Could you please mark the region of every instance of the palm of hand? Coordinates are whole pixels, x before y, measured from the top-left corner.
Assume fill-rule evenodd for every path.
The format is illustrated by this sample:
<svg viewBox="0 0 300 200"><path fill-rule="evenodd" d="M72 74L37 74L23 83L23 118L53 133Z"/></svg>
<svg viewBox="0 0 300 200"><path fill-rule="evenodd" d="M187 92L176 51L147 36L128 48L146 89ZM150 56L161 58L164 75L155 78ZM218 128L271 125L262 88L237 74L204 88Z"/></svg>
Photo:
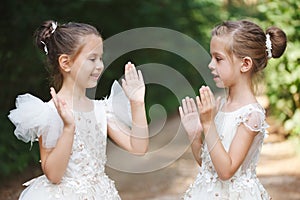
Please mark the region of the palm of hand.
<svg viewBox="0 0 300 200"><path fill-rule="evenodd" d="M124 87L123 88L125 92L125 93L129 99L129 100L138 102L142 102L144 101L145 91L145 87L144 82L138 79L133 79L129 80L126 80L126 86Z"/></svg>
<svg viewBox="0 0 300 200"><path fill-rule="evenodd" d="M134 65L129 62L129 63L125 65L125 79L122 80L122 85L125 93L129 99L130 100L136 102L144 102L145 90L145 86L142 74L140 70L137 71Z"/></svg>
<svg viewBox="0 0 300 200"><path fill-rule="evenodd" d="M193 99L188 97L186 97L186 98L182 100L182 106L179 107L179 112L181 119L181 121L190 139L193 140L201 137L201 134L203 130L200 120L197 108L195 103Z"/></svg>
<svg viewBox="0 0 300 200"><path fill-rule="evenodd" d="M188 134L190 138L196 138L200 137L200 135L203 129L202 128L199 117L198 112L194 112L184 115L181 119L181 121L184 127L184 128Z"/></svg>
<svg viewBox="0 0 300 200"><path fill-rule="evenodd" d="M72 112L65 101L64 100L59 98L56 93L54 89L52 87L51 89L51 93L50 91L53 101L58 113L62 119L64 124L66 125L70 125L74 124L74 117Z"/></svg>
<svg viewBox="0 0 300 200"><path fill-rule="evenodd" d="M65 104L61 102L59 103L62 104L58 107L56 107L58 112L62 119L65 125L69 125L74 124L74 117L72 111L68 108L67 104Z"/></svg>
<svg viewBox="0 0 300 200"><path fill-rule="evenodd" d="M202 98L197 97L196 100L198 107L199 111L199 115L202 125L206 126L207 124L208 126L212 123L217 112L217 108L218 108L220 103L220 99L219 97L216 101L212 92L208 86L203 86L199 89L200 97Z"/></svg>

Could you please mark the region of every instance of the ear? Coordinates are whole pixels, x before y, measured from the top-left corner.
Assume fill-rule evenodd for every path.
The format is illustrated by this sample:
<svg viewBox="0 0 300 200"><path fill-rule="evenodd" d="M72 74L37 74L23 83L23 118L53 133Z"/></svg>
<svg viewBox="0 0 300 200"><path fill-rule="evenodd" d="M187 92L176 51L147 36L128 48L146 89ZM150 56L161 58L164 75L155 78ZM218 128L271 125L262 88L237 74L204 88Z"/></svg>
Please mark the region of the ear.
<svg viewBox="0 0 300 200"><path fill-rule="evenodd" d="M251 70L253 65L252 59L249 57L247 56L243 58L242 62L243 62L240 71L241 69L242 74L243 73L247 72Z"/></svg>
<svg viewBox="0 0 300 200"><path fill-rule="evenodd" d="M67 72L67 73L71 71L71 67L70 62L71 61L69 56L65 54L63 54L59 56L58 60L60 68L65 72Z"/></svg>

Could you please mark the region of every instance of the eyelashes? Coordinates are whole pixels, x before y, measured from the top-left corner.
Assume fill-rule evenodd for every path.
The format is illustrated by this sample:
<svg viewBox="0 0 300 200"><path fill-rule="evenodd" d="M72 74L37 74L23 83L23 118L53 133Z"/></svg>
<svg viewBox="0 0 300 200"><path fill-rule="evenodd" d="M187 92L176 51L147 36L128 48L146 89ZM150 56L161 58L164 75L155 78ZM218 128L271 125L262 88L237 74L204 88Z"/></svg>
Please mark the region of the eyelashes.
<svg viewBox="0 0 300 200"><path fill-rule="evenodd" d="M90 58L89 60L93 62L96 62L97 58ZM102 57L100 57L99 60L100 61L102 62Z"/></svg>

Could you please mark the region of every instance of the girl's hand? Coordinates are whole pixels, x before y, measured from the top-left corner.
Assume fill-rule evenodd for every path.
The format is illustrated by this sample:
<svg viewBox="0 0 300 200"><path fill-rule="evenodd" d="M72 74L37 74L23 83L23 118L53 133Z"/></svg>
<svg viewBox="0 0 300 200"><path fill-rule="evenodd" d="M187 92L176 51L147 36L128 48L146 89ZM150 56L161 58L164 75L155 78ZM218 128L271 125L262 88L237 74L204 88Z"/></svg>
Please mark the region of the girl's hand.
<svg viewBox="0 0 300 200"><path fill-rule="evenodd" d="M209 127L214 120L216 114L220 99L219 99L216 101L214 96L209 87L207 86L203 86L199 89L200 97L198 96L196 97L197 107L198 105L200 119L202 123L204 129L209 128Z"/></svg>
<svg viewBox="0 0 300 200"><path fill-rule="evenodd" d="M122 79L122 86L126 94L130 101L143 103L144 102L145 90L145 86L142 74L140 70L137 71L134 65L129 62L125 65L125 79Z"/></svg>
<svg viewBox="0 0 300 200"><path fill-rule="evenodd" d="M73 114L69 108L64 100L59 98L57 95L55 90L51 86L50 91L50 93L52 97L54 104L59 114L62 119L65 126L74 126L75 122L74 123L74 118Z"/></svg>
<svg viewBox="0 0 300 200"><path fill-rule="evenodd" d="M202 126L200 122L199 116L196 105L193 99L188 97L186 97L186 98L182 100L182 106L179 107L179 111L181 119L181 121L188 135L190 140L193 141L196 139L200 139L201 138L201 134L203 130Z"/></svg>

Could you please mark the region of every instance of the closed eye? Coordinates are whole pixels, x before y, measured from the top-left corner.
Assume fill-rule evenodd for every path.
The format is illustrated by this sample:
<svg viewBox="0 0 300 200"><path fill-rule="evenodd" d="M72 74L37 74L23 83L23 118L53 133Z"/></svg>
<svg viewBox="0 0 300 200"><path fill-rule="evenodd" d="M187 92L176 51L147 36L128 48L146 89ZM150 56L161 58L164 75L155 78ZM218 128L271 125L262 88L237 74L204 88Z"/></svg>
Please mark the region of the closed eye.
<svg viewBox="0 0 300 200"><path fill-rule="evenodd" d="M95 62L96 58L90 58L89 60L93 62Z"/></svg>

